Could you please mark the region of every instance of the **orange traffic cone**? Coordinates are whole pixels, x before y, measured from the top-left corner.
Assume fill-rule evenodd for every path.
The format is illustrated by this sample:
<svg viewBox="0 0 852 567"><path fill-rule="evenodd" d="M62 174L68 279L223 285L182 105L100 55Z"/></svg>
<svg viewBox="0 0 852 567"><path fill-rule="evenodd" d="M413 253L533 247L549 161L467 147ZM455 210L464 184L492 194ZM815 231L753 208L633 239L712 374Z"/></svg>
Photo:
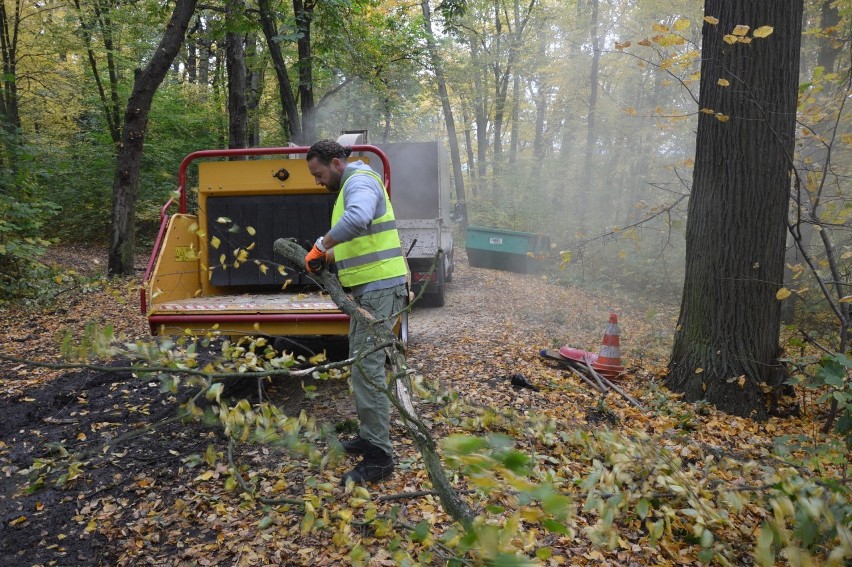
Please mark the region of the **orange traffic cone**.
<svg viewBox="0 0 852 567"><path fill-rule="evenodd" d="M603 376L609 379L617 378L625 369L621 363L619 337L619 331L617 317L617 313L611 313L603 339L600 351L596 360L591 361L591 366Z"/></svg>

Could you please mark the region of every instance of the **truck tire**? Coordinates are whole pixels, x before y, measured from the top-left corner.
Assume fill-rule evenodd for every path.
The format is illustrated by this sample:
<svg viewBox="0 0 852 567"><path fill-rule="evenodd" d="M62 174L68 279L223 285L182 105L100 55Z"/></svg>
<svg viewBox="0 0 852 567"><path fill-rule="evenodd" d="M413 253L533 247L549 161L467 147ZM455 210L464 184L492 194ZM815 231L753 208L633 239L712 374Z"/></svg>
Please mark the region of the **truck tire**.
<svg viewBox="0 0 852 567"><path fill-rule="evenodd" d="M434 293L427 292L424 296L424 299L427 299L427 305L434 307L442 307L445 303L445 293L446 271L445 262L441 262L438 266L438 276L437 281L439 282Z"/></svg>
<svg viewBox="0 0 852 567"><path fill-rule="evenodd" d="M438 292L434 294L429 296L429 305L433 307L441 307L445 305L445 291L444 286L441 286Z"/></svg>

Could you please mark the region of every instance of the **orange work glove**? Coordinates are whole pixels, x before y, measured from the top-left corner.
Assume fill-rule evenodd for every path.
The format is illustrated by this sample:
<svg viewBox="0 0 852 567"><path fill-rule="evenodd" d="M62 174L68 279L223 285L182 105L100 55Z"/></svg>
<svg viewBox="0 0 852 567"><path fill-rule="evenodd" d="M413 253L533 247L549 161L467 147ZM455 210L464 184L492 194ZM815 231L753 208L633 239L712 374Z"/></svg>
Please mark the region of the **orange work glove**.
<svg viewBox="0 0 852 567"><path fill-rule="evenodd" d="M322 244L323 237L319 237L309 253L305 257L305 264L306 268L309 273L316 273L320 271L324 268L326 261L326 251Z"/></svg>

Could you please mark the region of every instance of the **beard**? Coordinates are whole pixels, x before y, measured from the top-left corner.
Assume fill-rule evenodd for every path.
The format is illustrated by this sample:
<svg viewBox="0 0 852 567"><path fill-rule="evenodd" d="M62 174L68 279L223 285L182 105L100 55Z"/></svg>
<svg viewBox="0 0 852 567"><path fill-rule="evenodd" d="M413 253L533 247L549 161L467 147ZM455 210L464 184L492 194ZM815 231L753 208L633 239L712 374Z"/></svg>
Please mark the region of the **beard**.
<svg viewBox="0 0 852 567"><path fill-rule="evenodd" d="M341 185L342 174L337 174L331 176L326 186L325 187L327 191L332 193L340 191Z"/></svg>

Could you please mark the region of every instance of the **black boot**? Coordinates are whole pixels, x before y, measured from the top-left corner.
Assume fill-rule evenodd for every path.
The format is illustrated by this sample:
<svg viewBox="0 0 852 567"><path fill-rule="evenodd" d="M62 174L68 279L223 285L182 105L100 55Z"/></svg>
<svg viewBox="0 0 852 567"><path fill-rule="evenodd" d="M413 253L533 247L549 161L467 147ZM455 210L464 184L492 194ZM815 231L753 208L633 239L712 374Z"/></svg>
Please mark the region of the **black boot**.
<svg viewBox="0 0 852 567"><path fill-rule="evenodd" d="M373 448L373 444L357 435L354 439L341 442L342 447L347 454L354 455L363 455Z"/></svg>
<svg viewBox="0 0 852 567"><path fill-rule="evenodd" d="M385 479L391 475L394 469L394 461L391 455L386 454L384 451L368 442L364 441L369 447L363 454L361 461L350 471L344 474L341 481L342 486L346 484L348 480L352 479L355 483L374 482Z"/></svg>

